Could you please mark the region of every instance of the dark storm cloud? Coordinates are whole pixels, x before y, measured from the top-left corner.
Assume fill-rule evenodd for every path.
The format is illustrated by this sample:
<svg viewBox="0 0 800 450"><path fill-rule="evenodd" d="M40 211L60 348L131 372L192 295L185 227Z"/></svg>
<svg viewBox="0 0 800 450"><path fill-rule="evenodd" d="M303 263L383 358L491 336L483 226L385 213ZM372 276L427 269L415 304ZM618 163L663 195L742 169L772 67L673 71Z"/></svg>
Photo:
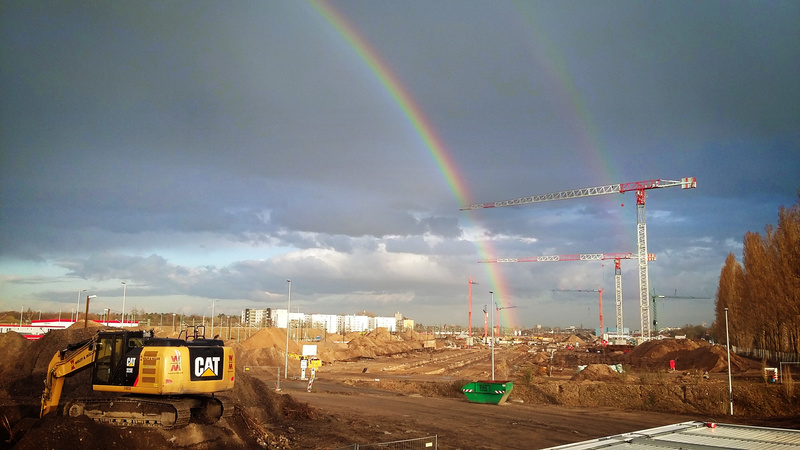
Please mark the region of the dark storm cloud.
<svg viewBox="0 0 800 450"><path fill-rule="evenodd" d="M739 245L744 234L776 221L778 207L796 202L800 167L799 3L795 2L503 2L332 2L384 63L382 75L308 3L134 3L89 4L69 1L56 4L5 2L0 20L0 87L0 263L9 276L0 295L31 300L59 298L59 289L17 291L21 280L79 281L118 296L116 280L128 280L142 296L167 295L257 301L283 296L286 278L298 276L298 299L332 308L369 309L370 300L389 310L405 306L444 320L463 299L466 274L479 275L488 286L489 273L475 262L488 247L502 257L636 250L635 193L474 212L459 212L458 196L469 192L474 202L488 202L567 189L660 178L698 177L697 190L649 190L646 204L649 251L660 254L650 280L659 289L689 285L711 293L725 255ZM506 265L500 269L526 320L570 320L571 314L548 289L605 281L601 266ZM413 122L381 76L392 74L423 114ZM635 266L625 263L626 292L635 296ZM429 126L441 140L425 142L418 127ZM711 316L707 305L690 311ZM435 160L444 149L451 160Z"/></svg>

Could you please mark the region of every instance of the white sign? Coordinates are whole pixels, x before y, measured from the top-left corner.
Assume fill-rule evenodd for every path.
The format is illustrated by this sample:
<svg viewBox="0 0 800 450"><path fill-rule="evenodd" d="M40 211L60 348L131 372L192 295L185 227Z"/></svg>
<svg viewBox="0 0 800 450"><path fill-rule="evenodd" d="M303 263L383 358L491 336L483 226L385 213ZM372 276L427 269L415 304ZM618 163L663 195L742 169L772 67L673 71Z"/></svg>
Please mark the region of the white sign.
<svg viewBox="0 0 800 450"><path fill-rule="evenodd" d="M302 355L305 356L316 356L317 354L317 345L303 345L302 350Z"/></svg>

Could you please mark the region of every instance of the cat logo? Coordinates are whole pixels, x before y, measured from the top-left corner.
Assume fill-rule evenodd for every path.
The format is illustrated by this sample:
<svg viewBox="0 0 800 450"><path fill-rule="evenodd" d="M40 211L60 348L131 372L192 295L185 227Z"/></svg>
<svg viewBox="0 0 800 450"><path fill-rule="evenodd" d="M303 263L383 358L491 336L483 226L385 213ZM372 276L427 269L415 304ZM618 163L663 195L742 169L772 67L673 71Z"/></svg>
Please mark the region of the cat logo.
<svg viewBox="0 0 800 450"><path fill-rule="evenodd" d="M197 377L212 377L216 378L220 376L219 365L221 358L219 357L203 357L202 356L194 358L194 375Z"/></svg>

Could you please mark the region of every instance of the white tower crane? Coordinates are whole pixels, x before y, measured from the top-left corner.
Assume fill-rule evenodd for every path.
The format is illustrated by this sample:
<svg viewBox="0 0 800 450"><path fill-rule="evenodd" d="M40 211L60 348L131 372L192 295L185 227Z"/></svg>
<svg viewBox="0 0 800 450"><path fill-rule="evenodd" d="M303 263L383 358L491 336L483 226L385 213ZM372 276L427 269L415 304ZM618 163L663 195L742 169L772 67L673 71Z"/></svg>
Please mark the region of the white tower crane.
<svg viewBox="0 0 800 450"><path fill-rule="evenodd" d="M677 181L660 179L627 183L623 183L594 187L577 189L519 198L491 203L479 203L459 208L463 210L472 210L529 204L542 202L594 196L635 191L637 200L637 252L639 264L639 277L640 327L642 340L649 340L650 334L649 278L648 269L646 221L645 206L645 190L680 186L683 189L696 188L696 177L687 177Z"/></svg>
<svg viewBox="0 0 800 450"><path fill-rule="evenodd" d="M477 261L480 263L497 263L520 262L544 262L567 261L600 261L609 259L613 259L615 263L615 292L616 324L617 334L622 336L623 332L622 293L621 265L621 259L638 259L638 255L631 253L591 253L587 254L555 255L549 255L519 258L487 259ZM648 261L656 261L656 254L648 254Z"/></svg>

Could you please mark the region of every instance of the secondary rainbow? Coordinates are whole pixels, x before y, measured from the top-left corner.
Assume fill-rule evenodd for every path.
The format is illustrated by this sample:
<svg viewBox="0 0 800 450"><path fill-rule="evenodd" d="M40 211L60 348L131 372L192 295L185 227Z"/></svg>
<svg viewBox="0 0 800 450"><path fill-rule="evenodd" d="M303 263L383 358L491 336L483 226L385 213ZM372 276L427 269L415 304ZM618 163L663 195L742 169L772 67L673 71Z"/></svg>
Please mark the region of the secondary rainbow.
<svg viewBox="0 0 800 450"><path fill-rule="evenodd" d="M313 7L338 33L358 55L380 82L386 91L400 108L416 132L421 138L459 204L454 206L454 210L463 205L474 203L449 151L418 104L386 63L382 60L377 52L349 22L349 21L326 0L315 0L310 2ZM499 264L482 264L488 278L491 288L486 290L493 290L495 300L501 308L507 303L509 292ZM486 240L479 240L474 242L482 259L493 259L494 252L490 242ZM500 310L504 323L513 326L517 325L515 318L510 309ZM464 216L465 220L475 222L474 218L469 213ZM467 285L467 273L463 280ZM478 322L473 319L473 327ZM481 309L473 307L477 312Z"/></svg>

